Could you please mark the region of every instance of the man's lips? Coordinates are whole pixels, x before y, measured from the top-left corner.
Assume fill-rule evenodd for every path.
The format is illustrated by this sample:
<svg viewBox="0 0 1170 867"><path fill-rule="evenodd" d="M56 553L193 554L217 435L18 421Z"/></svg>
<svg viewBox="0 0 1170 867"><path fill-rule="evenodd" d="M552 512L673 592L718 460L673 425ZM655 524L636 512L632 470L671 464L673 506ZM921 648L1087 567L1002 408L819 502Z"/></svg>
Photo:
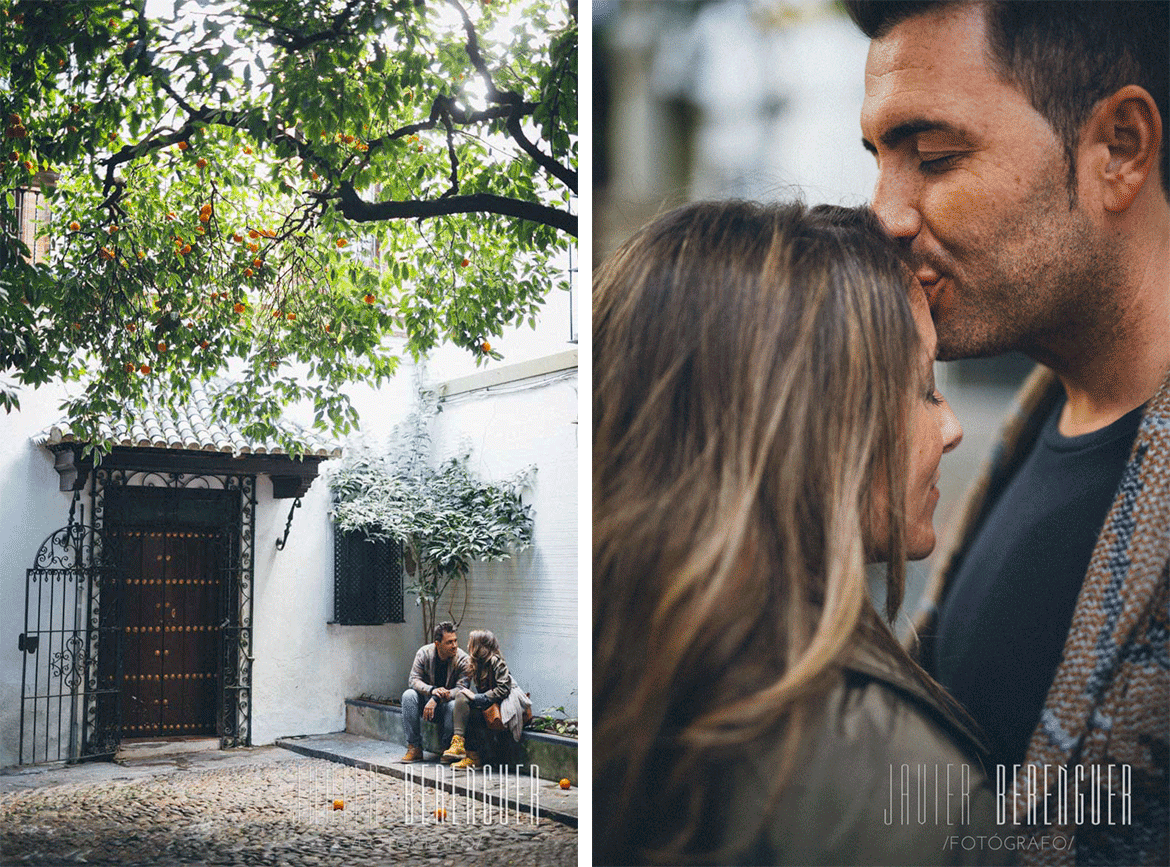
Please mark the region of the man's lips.
<svg viewBox="0 0 1170 867"><path fill-rule="evenodd" d="M915 275L921 284L928 300L928 303L933 311L941 287L940 286L942 278L938 272L928 268L922 268L917 271Z"/></svg>

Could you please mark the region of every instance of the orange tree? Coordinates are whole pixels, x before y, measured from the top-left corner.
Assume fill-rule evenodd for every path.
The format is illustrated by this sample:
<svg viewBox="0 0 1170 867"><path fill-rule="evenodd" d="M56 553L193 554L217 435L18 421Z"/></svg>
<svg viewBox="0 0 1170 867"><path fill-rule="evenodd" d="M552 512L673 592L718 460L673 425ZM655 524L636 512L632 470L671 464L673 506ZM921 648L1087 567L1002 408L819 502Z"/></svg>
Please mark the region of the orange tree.
<svg viewBox="0 0 1170 867"><path fill-rule="evenodd" d="M0 161L0 313L0 404L16 408L19 385L74 378L82 384L65 408L84 435L152 390L183 399L191 381L230 372L235 383L221 395L221 411L255 436L275 436L274 419L288 401L312 399L318 426L341 434L357 419L343 387L353 381L376 384L393 374L402 350L418 357L443 340L464 347L479 360L500 355L489 338L536 315L546 295L567 278L557 259L577 235L572 203L577 184L577 4L560 0L174 0L174 17L158 18L145 0L0 0L0 119L6 134ZM15 230L22 190L39 187L49 202L48 253L34 260Z"/></svg>

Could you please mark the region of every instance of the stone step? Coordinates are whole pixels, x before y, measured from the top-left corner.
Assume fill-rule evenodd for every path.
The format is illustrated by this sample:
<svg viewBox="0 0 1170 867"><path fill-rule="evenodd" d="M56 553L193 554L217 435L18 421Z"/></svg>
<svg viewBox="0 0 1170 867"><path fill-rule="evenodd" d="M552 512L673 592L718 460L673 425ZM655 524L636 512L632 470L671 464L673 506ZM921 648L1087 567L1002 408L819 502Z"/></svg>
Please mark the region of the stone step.
<svg viewBox="0 0 1170 867"><path fill-rule="evenodd" d="M221 744L218 737L189 736L177 736L164 738L124 738L120 743L114 757L114 761L130 761L188 753L194 753L221 750Z"/></svg>

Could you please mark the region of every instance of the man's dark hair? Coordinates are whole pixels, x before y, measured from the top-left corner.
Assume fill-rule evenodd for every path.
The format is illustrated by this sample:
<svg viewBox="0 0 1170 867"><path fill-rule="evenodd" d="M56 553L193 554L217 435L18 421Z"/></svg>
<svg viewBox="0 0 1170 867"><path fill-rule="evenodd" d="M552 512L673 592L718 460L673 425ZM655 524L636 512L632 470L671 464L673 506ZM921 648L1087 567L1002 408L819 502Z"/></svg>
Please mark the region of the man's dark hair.
<svg viewBox="0 0 1170 867"><path fill-rule="evenodd" d="M1155 100L1162 122L1161 179L1163 190L1170 199L1170 147L1166 144L1170 128L1167 110L1170 93L1168 49L1170 42L1170 4L1163 0L1153 2L1085 0L1050 2L1014 0L988 0L985 4L990 60L997 74L1018 88L1058 134L1065 152L1071 205L1076 200L1075 156L1079 133L1095 105L1127 84L1135 84L1147 90ZM870 38L880 38L905 19L963 0L844 0L844 5L857 26Z"/></svg>
<svg viewBox="0 0 1170 867"><path fill-rule="evenodd" d="M441 642L445 634L457 633L457 627L452 621L444 621L437 624L433 630L433 641L437 642Z"/></svg>

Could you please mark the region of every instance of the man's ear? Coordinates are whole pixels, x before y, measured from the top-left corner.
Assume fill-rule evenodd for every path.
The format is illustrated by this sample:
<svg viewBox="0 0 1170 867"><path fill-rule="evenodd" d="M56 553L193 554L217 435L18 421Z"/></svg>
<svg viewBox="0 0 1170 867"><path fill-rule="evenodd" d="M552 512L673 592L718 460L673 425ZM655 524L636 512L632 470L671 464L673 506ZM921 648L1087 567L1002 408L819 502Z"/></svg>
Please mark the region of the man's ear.
<svg viewBox="0 0 1170 867"><path fill-rule="evenodd" d="M1155 101L1148 91L1136 85L1127 85L1099 103L1087 123L1082 143L1107 149L1107 158L1094 167L1095 180L1101 185L1102 203L1107 211L1119 213L1129 208L1148 179L1153 175L1153 183L1159 183L1159 158L1163 140L1161 118Z"/></svg>

